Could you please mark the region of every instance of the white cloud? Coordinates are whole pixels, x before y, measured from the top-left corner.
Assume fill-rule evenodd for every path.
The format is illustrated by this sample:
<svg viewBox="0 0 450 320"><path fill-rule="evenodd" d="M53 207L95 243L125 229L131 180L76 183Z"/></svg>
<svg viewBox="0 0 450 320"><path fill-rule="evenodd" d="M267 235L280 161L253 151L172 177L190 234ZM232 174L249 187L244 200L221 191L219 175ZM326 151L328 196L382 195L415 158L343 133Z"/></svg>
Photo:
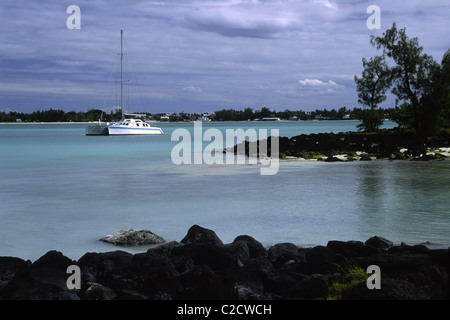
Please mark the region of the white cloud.
<svg viewBox="0 0 450 320"><path fill-rule="evenodd" d="M298 86L297 87L297 91L300 96L314 95L319 94L331 94L336 92L335 89L344 86L339 85L335 82L331 80L324 82L318 79L302 79L297 82Z"/></svg>
<svg viewBox="0 0 450 320"><path fill-rule="evenodd" d="M191 85L192 86L188 86L184 88L183 87L183 91L188 92L194 92L198 93L203 91L202 90L200 87L196 87Z"/></svg>
<svg viewBox="0 0 450 320"><path fill-rule="evenodd" d="M302 79L304 80L299 80L298 82L301 86L310 87L336 87L339 85L335 82L330 80L328 82L324 82L320 80L316 79Z"/></svg>
<svg viewBox="0 0 450 320"><path fill-rule="evenodd" d="M319 4L328 9L335 10L339 9L338 8L337 4L334 3L329 1L330 0L314 0L313 2L317 4Z"/></svg>
<svg viewBox="0 0 450 320"><path fill-rule="evenodd" d="M318 86L323 84L323 82L317 79L306 79L302 80L299 80L298 83L304 86Z"/></svg>

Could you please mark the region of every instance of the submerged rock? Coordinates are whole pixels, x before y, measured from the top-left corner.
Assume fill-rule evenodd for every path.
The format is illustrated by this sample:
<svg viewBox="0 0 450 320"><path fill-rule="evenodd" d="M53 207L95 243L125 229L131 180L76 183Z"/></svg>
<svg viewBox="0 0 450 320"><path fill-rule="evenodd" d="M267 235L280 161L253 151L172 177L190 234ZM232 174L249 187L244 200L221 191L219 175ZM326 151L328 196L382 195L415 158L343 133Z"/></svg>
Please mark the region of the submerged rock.
<svg viewBox="0 0 450 320"><path fill-rule="evenodd" d="M106 242L111 243L118 246L136 246L156 244L161 244L166 241L161 237L148 230L140 230L130 229L128 230L123 230L113 234L104 237L99 240Z"/></svg>

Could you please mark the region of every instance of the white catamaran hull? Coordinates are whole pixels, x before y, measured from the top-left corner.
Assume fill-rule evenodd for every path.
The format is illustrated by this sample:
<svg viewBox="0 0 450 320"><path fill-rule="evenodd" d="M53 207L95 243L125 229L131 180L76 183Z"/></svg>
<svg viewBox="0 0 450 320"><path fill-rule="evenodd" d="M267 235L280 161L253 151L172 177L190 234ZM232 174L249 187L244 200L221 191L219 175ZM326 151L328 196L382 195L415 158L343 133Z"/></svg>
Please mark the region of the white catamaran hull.
<svg viewBox="0 0 450 320"><path fill-rule="evenodd" d="M159 128L154 127L146 128L129 128L118 126L110 126L109 125L108 130L109 135L159 135L163 134L163 131Z"/></svg>

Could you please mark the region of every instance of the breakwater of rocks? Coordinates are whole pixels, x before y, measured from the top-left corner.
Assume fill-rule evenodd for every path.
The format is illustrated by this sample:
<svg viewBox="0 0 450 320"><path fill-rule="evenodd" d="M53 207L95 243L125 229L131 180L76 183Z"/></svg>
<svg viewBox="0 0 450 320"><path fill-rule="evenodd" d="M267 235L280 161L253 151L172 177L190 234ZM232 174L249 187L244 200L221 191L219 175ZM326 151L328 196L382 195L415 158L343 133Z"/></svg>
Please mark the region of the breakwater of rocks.
<svg viewBox="0 0 450 320"><path fill-rule="evenodd" d="M50 251L34 262L12 257L0 257L0 299L96 300L138 300L142 299L157 300L267 300L310 299L367 299L422 300L450 298L450 249L430 249L424 245L393 245L389 240L375 236L365 241L329 241L327 245L304 248L291 243L280 243L267 248L255 239L246 235L238 236L232 243L224 244L212 230L194 224L180 242L164 243L143 253L132 254L121 250L99 253L87 253L75 262L57 251ZM380 269L379 289L368 289L369 274L365 272L370 265L375 265ZM68 288L68 279L73 276L67 270L72 264L80 268L80 288Z"/></svg>
<svg viewBox="0 0 450 320"><path fill-rule="evenodd" d="M307 134L298 135L291 138L283 137L279 137L279 154L280 158L288 158L313 159L328 161L343 161L366 160L380 159L399 160L442 160L450 155L450 133L444 131L435 137L421 138L410 132L406 132L390 130L384 130L374 133L354 132ZM237 154L242 153L248 156L266 156L263 154L259 154L259 147L260 141L245 141L226 151ZM267 146L267 155L271 156L271 137L269 137L264 145ZM251 153L256 151L256 155Z"/></svg>

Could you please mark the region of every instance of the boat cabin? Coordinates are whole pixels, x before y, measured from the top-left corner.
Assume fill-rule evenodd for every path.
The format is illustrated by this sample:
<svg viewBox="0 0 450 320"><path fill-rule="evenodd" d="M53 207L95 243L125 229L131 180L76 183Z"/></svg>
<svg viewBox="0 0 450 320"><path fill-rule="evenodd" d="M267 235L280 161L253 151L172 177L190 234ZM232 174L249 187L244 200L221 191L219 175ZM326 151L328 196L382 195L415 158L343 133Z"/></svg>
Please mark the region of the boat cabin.
<svg viewBox="0 0 450 320"><path fill-rule="evenodd" d="M124 119L118 123L119 126L123 126L140 127L150 127L150 125L146 123L139 119Z"/></svg>

